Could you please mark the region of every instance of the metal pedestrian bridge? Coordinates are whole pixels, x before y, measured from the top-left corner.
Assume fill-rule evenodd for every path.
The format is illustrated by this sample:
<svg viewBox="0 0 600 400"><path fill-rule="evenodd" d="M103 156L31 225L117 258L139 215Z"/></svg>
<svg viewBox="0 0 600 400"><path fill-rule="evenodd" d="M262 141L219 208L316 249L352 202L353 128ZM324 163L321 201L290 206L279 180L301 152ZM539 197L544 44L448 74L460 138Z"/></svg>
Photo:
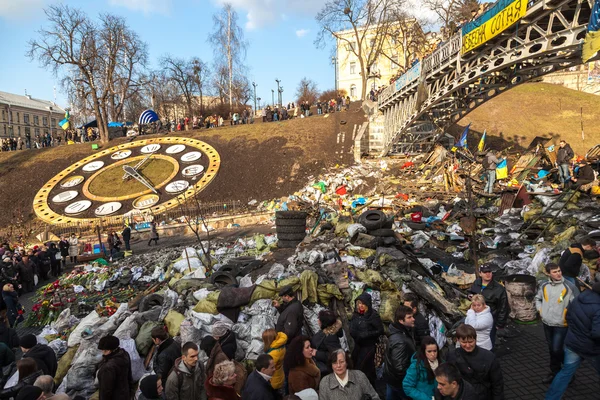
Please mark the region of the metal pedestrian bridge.
<svg viewBox="0 0 600 400"><path fill-rule="evenodd" d="M581 64L581 51L594 0L529 0L499 0L478 18L462 27L458 33L392 83L378 97L378 108L383 114L383 132L379 147L382 155L393 153L411 153L428 151L449 126L483 103L515 86L551 73ZM598 59L597 53L590 61Z"/></svg>

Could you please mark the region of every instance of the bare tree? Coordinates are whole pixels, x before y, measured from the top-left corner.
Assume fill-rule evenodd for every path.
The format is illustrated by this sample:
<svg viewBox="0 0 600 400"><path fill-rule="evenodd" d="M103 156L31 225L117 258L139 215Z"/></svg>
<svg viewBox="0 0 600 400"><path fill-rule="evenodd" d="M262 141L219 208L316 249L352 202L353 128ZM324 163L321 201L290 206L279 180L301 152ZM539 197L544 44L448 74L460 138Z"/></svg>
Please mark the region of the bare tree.
<svg viewBox="0 0 600 400"><path fill-rule="evenodd" d="M249 81L246 76L242 75L234 79L233 90L233 98L234 102L237 106L241 105L245 106L252 97L252 89Z"/></svg>
<svg viewBox="0 0 600 400"><path fill-rule="evenodd" d="M212 267L212 260L210 254L211 246L210 229L206 220L205 212L200 201L196 195L192 195L182 201L177 197L180 209L183 210L183 217L187 225L194 234L200 246L203 256L201 261L206 270L209 271ZM206 241L202 240L201 234L204 230L206 234Z"/></svg>
<svg viewBox="0 0 600 400"><path fill-rule="evenodd" d="M465 22L468 21L478 12L480 5L478 0L424 0L423 4L438 15L438 21L443 25L440 29L444 40L449 38L456 32L457 28Z"/></svg>
<svg viewBox="0 0 600 400"><path fill-rule="evenodd" d="M310 104L314 104L317 100L319 96L319 92L317 88L317 84L313 81L305 77L300 81L300 82L297 88L296 95L298 104L303 102L307 100Z"/></svg>
<svg viewBox="0 0 600 400"><path fill-rule="evenodd" d="M220 76L214 81L218 84L217 88L220 93L227 92L230 111L232 111L234 100L234 81L245 72L246 68L244 62L248 45L243 36L243 32L241 28L238 24L238 18L237 14L230 4L226 3L220 12L213 15L214 29L213 33L209 37L209 42L213 45L215 62L215 72ZM227 90L223 91L222 78L225 70L227 73Z"/></svg>
<svg viewBox="0 0 600 400"><path fill-rule="evenodd" d="M72 88L84 87L80 94L84 96L83 103L90 105L96 118L100 136L102 142L107 142L109 138L107 125L109 120L111 97L118 94L125 98L132 78L143 66L142 61L147 58L146 46L127 26L123 18L107 14L100 15L98 23L94 23L81 10L64 5L53 5L45 9L50 28L38 30L39 39L30 40L27 54L32 60L36 58L42 66L50 68L56 76L64 73L70 75L69 84ZM133 57L139 61L131 65L127 58L132 56L132 48L136 49Z"/></svg>
<svg viewBox="0 0 600 400"><path fill-rule="evenodd" d="M207 86L208 82L210 78L210 70L207 64L200 59L194 56L191 61L193 67L194 81L196 85L198 93L200 97L200 112L203 116L204 112L204 106L203 95Z"/></svg>
<svg viewBox="0 0 600 400"><path fill-rule="evenodd" d="M336 46L346 46L349 52L358 58L362 83L361 99L366 98L367 82L372 75L371 67L376 63L380 55L393 26L393 22L390 18L390 11L397 2L403 0L328 0L315 18L320 26L320 31L315 42L316 46L323 47L332 35L337 42ZM373 71L373 77L378 72Z"/></svg>
<svg viewBox="0 0 600 400"><path fill-rule="evenodd" d="M194 66L191 61L187 61L181 58L174 58L168 55L161 58L161 64L166 77L170 80L176 83L180 94L185 99L189 117L193 116L192 102L195 90L196 82L194 71Z"/></svg>

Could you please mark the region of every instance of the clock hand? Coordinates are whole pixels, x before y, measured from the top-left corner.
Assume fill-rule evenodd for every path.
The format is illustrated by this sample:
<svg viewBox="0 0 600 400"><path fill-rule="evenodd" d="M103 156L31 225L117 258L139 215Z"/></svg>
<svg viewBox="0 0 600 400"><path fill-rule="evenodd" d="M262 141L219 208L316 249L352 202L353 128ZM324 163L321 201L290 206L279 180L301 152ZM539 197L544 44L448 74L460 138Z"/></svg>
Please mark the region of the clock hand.
<svg viewBox="0 0 600 400"><path fill-rule="evenodd" d="M152 191L153 193L158 194L157 190L136 170L132 167L128 165L123 165L123 169L126 175L130 176L137 180Z"/></svg>
<svg viewBox="0 0 600 400"><path fill-rule="evenodd" d="M144 163L146 163L152 155L153 154L148 154L146 157L136 164L133 168L136 171L138 171ZM125 180L129 177L129 174L125 173L122 179Z"/></svg>

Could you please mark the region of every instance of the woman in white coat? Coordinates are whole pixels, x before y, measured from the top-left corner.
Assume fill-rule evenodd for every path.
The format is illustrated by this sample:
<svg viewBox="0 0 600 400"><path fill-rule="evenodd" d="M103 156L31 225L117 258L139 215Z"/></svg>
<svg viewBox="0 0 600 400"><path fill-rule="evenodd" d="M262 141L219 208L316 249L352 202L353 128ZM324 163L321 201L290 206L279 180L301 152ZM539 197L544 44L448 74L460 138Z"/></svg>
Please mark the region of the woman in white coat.
<svg viewBox="0 0 600 400"><path fill-rule="evenodd" d="M471 308L469 309L464 323L471 326L477 331L477 339L476 344L480 347L491 351L493 347L490 337L490 333L494 323L489 305L488 307L483 296L479 294L473 296Z"/></svg>
<svg viewBox="0 0 600 400"><path fill-rule="evenodd" d="M78 239L75 234L76 233L72 233L70 238L68 240L69 243L68 252L70 259L71 263L77 263L77 257L79 252Z"/></svg>

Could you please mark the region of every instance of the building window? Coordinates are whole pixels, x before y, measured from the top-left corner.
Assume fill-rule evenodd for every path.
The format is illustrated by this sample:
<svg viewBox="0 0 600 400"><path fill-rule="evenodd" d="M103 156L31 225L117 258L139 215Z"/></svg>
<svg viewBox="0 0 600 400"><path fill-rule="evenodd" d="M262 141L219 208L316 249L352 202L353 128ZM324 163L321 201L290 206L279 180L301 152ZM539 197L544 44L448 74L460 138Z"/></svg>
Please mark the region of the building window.
<svg viewBox="0 0 600 400"><path fill-rule="evenodd" d="M30 137L31 135L31 131L29 127L25 127L25 135L26 137Z"/></svg>
<svg viewBox="0 0 600 400"><path fill-rule="evenodd" d="M399 58L397 54L393 54L395 55L392 55L390 63L391 63L391 69L396 69L398 68L398 64Z"/></svg>
<svg viewBox="0 0 600 400"><path fill-rule="evenodd" d="M8 133L11 137L13 133L13 129L12 124L9 128L9 131Z"/></svg>
<svg viewBox="0 0 600 400"><path fill-rule="evenodd" d="M6 137L7 133L7 127L8 126L4 125L4 134Z"/></svg>
<svg viewBox="0 0 600 400"><path fill-rule="evenodd" d="M22 127L18 126L18 136L21 136L21 128Z"/></svg>
<svg viewBox="0 0 600 400"><path fill-rule="evenodd" d="M47 128L48 124L48 118L47 116L43 116L43 126L46 126Z"/></svg>
<svg viewBox="0 0 600 400"><path fill-rule="evenodd" d="M40 133L40 129L39 128L35 128L34 132L37 138L38 136L39 138Z"/></svg>
<svg viewBox="0 0 600 400"><path fill-rule="evenodd" d="M51 128L56 127L56 120L57 119L53 118L51 120Z"/></svg>
<svg viewBox="0 0 600 400"><path fill-rule="evenodd" d="M20 114L21 113L17 112L17 123L20 123Z"/></svg>
<svg viewBox="0 0 600 400"><path fill-rule="evenodd" d="M356 89L357 91L356 85L353 84L350 88L350 96L351 98L355 98L356 96Z"/></svg>
<svg viewBox="0 0 600 400"><path fill-rule="evenodd" d="M6 120L5 119L5 110L2 110L2 121Z"/></svg>
<svg viewBox="0 0 600 400"><path fill-rule="evenodd" d="M39 124L39 116L35 115L34 116L34 125L38 126Z"/></svg>
<svg viewBox="0 0 600 400"><path fill-rule="evenodd" d="M24 114L24 122L25 124L29 124L30 122L29 118L29 114Z"/></svg>
<svg viewBox="0 0 600 400"><path fill-rule="evenodd" d="M350 74L356 74L356 62L350 62Z"/></svg>

